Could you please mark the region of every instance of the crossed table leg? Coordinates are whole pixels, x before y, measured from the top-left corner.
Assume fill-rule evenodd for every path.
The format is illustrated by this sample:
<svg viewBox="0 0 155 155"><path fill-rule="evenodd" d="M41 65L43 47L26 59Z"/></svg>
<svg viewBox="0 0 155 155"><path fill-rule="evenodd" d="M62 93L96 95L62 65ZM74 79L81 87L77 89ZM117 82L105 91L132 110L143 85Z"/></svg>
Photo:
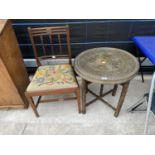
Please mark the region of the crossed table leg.
<svg viewBox="0 0 155 155"><path fill-rule="evenodd" d="M100 92L99 95L95 94L94 92L89 89L88 88L88 82L86 80L82 79L82 113L85 114L86 112L86 106L87 106L94 102L98 100L102 101L104 103L115 111L114 116L116 117L118 116L124 101L127 91L128 91L129 81L125 82L127 83L120 84L122 85L122 89L120 97L116 108L114 107L109 103L105 100L102 98L105 96L111 93L112 93L112 96L115 96L117 89L118 85L116 84L115 84L113 89L110 90L103 94L103 90L104 86L105 85L101 84ZM96 98L87 103L86 102L86 93L88 92L95 96Z"/></svg>

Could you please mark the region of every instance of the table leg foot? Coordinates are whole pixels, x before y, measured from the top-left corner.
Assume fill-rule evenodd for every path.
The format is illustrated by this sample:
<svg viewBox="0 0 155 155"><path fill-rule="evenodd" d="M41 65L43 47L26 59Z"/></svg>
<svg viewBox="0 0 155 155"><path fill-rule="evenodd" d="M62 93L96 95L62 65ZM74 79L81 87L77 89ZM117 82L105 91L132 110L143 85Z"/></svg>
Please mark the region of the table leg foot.
<svg viewBox="0 0 155 155"><path fill-rule="evenodd" d="M86 111L82 111L82 114L86 114Z"/></svg>

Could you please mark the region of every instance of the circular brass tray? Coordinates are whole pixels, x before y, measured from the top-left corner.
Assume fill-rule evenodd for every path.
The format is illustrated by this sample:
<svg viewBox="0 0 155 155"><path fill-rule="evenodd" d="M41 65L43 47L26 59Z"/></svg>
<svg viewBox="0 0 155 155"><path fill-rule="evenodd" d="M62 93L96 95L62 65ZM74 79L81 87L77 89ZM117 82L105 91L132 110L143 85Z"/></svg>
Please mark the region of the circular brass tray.
<svg viewBox="0 0 155 155"><path fill-rule="evenodd" d="M136 58L125 50L117 49L118 48L101 47L103 48L98 48L90 49L86 50L76 57L74 64L75 70L82 78L91 82L100 83L116 84L123 83L131 79L135 76L139 69L139 64Z"/></svg>

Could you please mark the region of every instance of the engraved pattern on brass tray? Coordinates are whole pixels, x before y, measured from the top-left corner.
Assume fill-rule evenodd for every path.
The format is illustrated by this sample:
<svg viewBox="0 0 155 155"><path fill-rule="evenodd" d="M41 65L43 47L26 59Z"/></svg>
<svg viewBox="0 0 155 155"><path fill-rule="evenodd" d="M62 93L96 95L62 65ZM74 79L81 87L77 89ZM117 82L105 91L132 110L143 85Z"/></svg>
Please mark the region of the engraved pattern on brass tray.
<svg viewBox="0 0 155 155"><path fill-rule="evenodd" d="M128 80L132 78L133 78L138 71L139 67L139 64L135 57L129 53L123 50L114 48L102 47L104 48L96 48L87 50L80 54L75 60L75 69L82 77L86 77L86 79L91 80L89 81L96 82L105 81L113 83L120 83Z"/></svg>

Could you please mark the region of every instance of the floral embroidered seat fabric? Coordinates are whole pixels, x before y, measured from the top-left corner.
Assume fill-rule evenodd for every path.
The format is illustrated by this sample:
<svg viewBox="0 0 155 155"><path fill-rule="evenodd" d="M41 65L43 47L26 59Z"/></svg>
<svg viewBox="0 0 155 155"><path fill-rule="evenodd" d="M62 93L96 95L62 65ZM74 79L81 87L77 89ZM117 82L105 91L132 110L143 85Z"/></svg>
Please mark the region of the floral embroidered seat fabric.
<svg viewBox="0 0 155 155"><path fill-rule="evenodd" d="M70 65L68 64L63 64L59 65L54 65L40 66L37 70L32 80L27 89L27 91L35 91L46 90L50 90L66 88L73 88L78 87L74 76L73 73L73 71Z"/></svg>

